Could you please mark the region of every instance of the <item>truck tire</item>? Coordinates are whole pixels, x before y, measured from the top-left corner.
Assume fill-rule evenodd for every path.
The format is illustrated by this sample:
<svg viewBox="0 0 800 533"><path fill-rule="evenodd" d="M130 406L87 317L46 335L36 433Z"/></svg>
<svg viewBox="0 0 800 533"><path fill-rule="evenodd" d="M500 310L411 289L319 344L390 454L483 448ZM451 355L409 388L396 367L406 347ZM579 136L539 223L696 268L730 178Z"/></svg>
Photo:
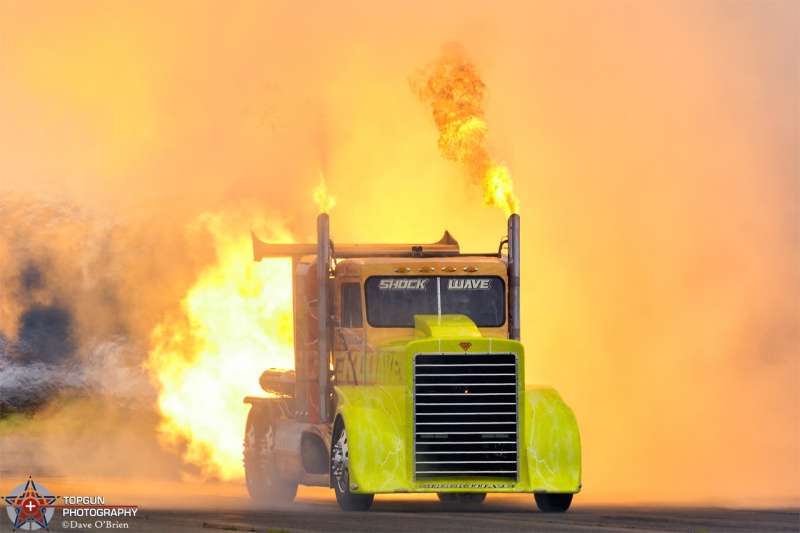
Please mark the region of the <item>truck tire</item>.
<svg viewBox="0 0 800 533"><path fill-rule="evenodd" d="M567 511L570 506L573 496L573 494L567 493L535 493L535 501L540 511L544 513L562 513Z"/></svg>
<svg viewBox="0 0 800 533"><path fill-rule="evenodd" d="M288 503L294 500L298 487L298 483L285 480L280 476L274 454L274 425L269 413L269 409L252 406L248 414L246 425L244 445L244 460L245 478L248 491L252 500L262 503Z"/></svg>
<svg viewBox="0 0 800 533"><path fill-rule="evenodd" d="M483 503L486 497L486 493L437 493L439 500L446 503L457 503L464 506L477 506Z"/></svg>
<svg viewBox="0 0 800 533"><path fill-rule="evenodd" d="M472 506L478 506L482 504L486 498L486 493L459 493L457 500L461 505Z"/></svg>
<svg viewBox="0 0 800 533"><path fill-rule="evenodd" d="M337 502L341 509L345 511L367 511L371 507L375 494L355 494L350 491L349 464L349 452L346 431L344 425L340 420L335 427L331 455L331 477L336 496Z"/></svg>

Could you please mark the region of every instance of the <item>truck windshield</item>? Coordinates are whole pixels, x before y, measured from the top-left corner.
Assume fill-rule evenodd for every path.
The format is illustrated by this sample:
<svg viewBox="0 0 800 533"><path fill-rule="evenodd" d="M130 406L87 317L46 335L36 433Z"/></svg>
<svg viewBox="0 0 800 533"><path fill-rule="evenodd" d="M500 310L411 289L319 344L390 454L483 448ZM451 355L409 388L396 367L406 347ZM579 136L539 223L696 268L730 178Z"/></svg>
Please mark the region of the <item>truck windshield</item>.
<svg viewBox="0 0 800 533"><path fill-rule="evenodd" d="M365 285L366 307L368 323L374 327L414 327L414 315L421 314L433 315L452 314L460 314L468 316L478 327L499 327L505 324L505 282L500 276L480 276L470 277L460 276L422 277L374 276L367 279Z"/></svg>

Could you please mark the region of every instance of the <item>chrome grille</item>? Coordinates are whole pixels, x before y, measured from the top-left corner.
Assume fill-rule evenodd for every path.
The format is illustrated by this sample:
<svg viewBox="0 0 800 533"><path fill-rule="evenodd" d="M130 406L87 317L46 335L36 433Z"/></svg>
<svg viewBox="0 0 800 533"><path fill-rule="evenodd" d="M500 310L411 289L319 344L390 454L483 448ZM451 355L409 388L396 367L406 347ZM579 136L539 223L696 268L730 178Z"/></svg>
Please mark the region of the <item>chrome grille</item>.
<svg viewBox="0 0 800 533"><path fill-rule="evenodd" d="M486 354L416 354L414 360L414 450L415 480L439 477L498 477L518 479L517 355L512 353Z"/></svg>

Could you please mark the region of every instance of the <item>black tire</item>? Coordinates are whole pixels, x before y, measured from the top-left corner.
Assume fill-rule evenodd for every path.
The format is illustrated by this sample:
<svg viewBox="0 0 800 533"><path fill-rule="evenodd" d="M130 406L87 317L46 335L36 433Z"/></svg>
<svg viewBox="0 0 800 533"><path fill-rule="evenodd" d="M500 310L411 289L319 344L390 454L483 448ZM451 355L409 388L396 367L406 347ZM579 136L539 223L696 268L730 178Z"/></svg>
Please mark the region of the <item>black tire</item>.
<svg viewBox="0 0 800 533"><path fill-rule="evenodd" d="M349 449L347 443L347 434L343 423L336 423L332 442L331 457L331 477L338 504L342 510L362 512L369 510L373 502L374 494L358 494L350 492L349 463Z"/></svg>
<svg viewBox="0 0 800 533"><path fill-rule="evenodd" d="M437 493L439 500L446 503L457 503L463 506L477 506L483 503L486 497L486 493Z"/></svg>
<svg viewBox="0 0 800 533"><path fill-rule="evenodd" d="M274 427L268 409L252 406L247 418L244 445L244 460L245 478L248 491L252 500L261 503L288 503L294 500L298 487L297 483L283 479L280 475L274 453Z"/></svg>
<svg viewBox="0 0 800 533"><path fill-rule="evenodd" d="M478 506L482 504L486 498L486 493L458 493L457 497L457 501L462 505L474 506Z"/></svg>
<svg viewBox="0 0 800 533"><path fill-rule="evenodd" d="M535 500L540 511L544 513L561 513L566 512L569 508L573 498L573 494L555 493L535 493Z"/></svg>

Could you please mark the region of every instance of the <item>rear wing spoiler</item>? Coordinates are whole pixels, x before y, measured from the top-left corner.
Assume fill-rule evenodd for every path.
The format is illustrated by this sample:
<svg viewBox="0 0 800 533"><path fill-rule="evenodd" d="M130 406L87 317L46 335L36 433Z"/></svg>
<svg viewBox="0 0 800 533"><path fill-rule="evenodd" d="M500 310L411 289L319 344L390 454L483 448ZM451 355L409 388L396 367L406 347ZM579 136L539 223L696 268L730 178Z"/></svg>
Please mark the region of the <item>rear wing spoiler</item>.
<svg viewBox="0 0 800 533"><path fill-rule="evenodd" d="M334 259L384 257L435 257L456 256L460 254L459 244L449 232L445 231L441 239L435 243L425 244L335 244L330 240L330 252ZM297 258L308 255L314 255L318 253L318 243L294 244L272 244L263 242L251 231L254 261L259 262L264 258L288 257ZM327 215L324 222L327 226Z"/></svg>

